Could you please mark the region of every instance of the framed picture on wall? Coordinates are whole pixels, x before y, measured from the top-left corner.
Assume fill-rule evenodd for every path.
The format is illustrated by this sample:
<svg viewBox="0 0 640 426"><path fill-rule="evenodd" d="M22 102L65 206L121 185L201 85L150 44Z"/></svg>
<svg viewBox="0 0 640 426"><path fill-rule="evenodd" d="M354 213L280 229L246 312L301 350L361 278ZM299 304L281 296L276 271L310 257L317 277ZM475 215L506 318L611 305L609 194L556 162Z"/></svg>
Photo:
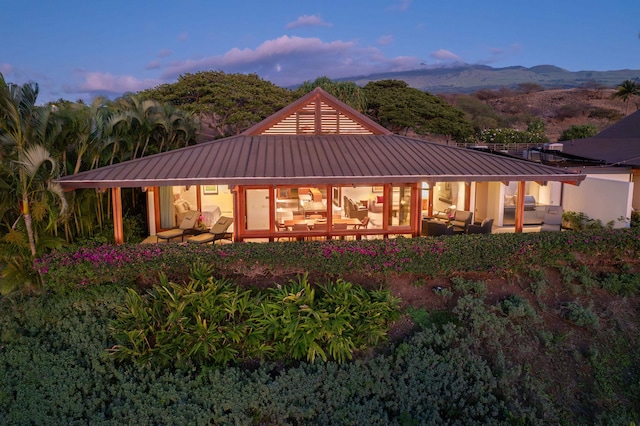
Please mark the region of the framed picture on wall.
<svg viewBox="0 0 640 426"><path fill-rule="evenodd" d="M205 185L203 188L203 193L207 195L214 194L218 194L218 186L216 185Z"/></svg>
<svg viewBox="0 0 640 426"><path fill-rule="evenodd" d="M340 207L342 203L341 196L341 188L339 187L333 187L332 192L332 200L333 204L339 207Z"/></svg>
<svg viewBox="0 0 640 426"><path fill-rule="evenodd" d="M283 199L292 197L291 196L291 189L289 188L278 188L277 191L277 198L283 198Z"/></svg>
<svg viewBox="0 0 640 426"><path fill-rule="evenodd" d="M384 187L382 186L373 186L372 188L372 192L377 193L382 193L384 191Z"/></svg>

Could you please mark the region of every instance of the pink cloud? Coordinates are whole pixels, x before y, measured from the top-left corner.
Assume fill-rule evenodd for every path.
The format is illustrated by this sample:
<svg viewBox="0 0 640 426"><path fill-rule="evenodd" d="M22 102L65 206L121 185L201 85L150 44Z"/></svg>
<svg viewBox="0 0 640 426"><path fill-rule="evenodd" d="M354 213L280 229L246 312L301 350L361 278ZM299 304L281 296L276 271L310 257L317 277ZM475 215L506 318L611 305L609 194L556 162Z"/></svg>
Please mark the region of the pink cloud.
<svg viewBox="0 0 640 426"><path fill-rule="evenodd" d="M157 61L152 61L148 63L144 68L148 70L157 69L161 68L161 64L160 61L159 61L155 60Z"/></svg>
<svg viewBox="0 0 640 426"><path fill-rule="evenodd" d="M478 63L483 64L489 64L505 60L506 58L518 55L522 51L522 47L519 43L515 43L505 48L498 47L489 49L489 57L485 59L478 61Z"/></svg>
<svg viewBox="0 0 640 426"><path fill-rule="evenodd" d="M462 58L450 51L445 49L440 49L436 51L435 51L430 54L431 57L437 60L454 61L462 61Z"/></svg>
<svg viewBox="0 0 640 426"><path fill-rule="evenodd" d="M394 38L392 35L386 35L379 37L377 41L379 45L380 45L384 46L389 45L393 42Z"/></svg>
<svg viewBox="0 0 640 426"><path fill-rule="evenodd" d="M13 71L13 67L9 64L5 63L0 63L0 73L1 73L6 76L7 74L9 74ZM5 76L5 81L6 79L6 77Z"/></svg>
<svg viewBox="0 0 640 426"><path fill-rule="evenodd" d="M316 15L301 15L296 20L289 23L286 26L287 29L291 29L300 27L319 26L326 26L328 27L333 25L326 22L320 17Z"/></svg>
<svg viewBox="0 0 640 426"><path fill-rule="evenodd" d="M146 89L164 83L156 79L149 79L141 80L131 76L119 76L108 73L92 72L88 72L84 74L85 81L77 85L76 91L83 92L95 92L120 94L126 92L134 92Z"/></svg>
<svg viewBox="0 0 640 426"><path fill-rule="evenodd" d="M263 78L284 86L293 85L322 76L338 78L382 72L407 70L418 68L421 61L415 57L405 57L387 58L379 49L372 47L360 48L356 42L340 40L325 42L318 38L309 38L282 36L264 42L254 49L246 48L234 48L221 55L174 63L166 69L162 75L162 79L172 79L181 74L210 70L221 70L232 73L256 73Z"/></svg>

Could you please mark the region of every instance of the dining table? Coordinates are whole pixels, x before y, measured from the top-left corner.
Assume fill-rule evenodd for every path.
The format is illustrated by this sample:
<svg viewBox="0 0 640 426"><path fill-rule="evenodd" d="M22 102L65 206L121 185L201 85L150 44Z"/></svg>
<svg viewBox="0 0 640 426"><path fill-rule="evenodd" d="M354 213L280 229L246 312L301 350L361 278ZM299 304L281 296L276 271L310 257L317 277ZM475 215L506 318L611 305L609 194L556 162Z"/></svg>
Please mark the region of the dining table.
<svg viewBox="0 0 640 426"><path fill-rule="evenodd" d="M309 226L310 229L313 230L313 226L317 224L326 224L328 223L326 219L288 219L283 221L283 223L287 228L287 229L291 230L295 224L299 224L303 223ZM333 218L332 224L346 224L349 226L355 227L363 223L357 218Z"/></svg>

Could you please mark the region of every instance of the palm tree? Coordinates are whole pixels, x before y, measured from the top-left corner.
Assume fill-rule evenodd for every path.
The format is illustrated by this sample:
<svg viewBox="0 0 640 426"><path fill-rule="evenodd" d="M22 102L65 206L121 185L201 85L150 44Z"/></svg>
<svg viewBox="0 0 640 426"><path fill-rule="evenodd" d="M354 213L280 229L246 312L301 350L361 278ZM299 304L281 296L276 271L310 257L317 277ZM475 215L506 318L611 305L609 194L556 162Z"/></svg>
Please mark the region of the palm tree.
<svg viewBox="0 0 640 426"><path fill-rule="evenodd" d="M120 126L130 137L135 146L132 159L138 158L140 147L142 144L142 149L140 153L140 157L144 156L149 143L153 138L155 131L166 131L166 125L161 104L154 100L149 99L141 100L137 95L129 94L122 97L116 104L121 108L121 112L112 117L111 125L115 128Z"/></svg>
<svg viewBox="0 0 640 426"><path fill-rule="evenodd" d="M6 83L2 74L0 74L0 144L6 149L2 160L2 167L5 183L10 185L13 195L19 206L18 220L13 223L12 228L16 227L21 217L23 219L32 258L37 254L31 207L37 205L38 218L42 218L41 210L50 208L52 201L58 200L61 204L61 212L66 211L66 201L60 186L52 181L58 175L57 163L50 154L46 145L48 134L48 120L51 108L37 106L38 85L34 83L27 83L21 86Z"/></svg>
<svg viewBox="0 0 640 426"><path fill-rule="evenodd" d="M616 88L616 92L613 93L612 98L621 98L626 104L626 114L628 114L629 100L634 96L640 95L640 86L636 80L625 80Z"/></svg>

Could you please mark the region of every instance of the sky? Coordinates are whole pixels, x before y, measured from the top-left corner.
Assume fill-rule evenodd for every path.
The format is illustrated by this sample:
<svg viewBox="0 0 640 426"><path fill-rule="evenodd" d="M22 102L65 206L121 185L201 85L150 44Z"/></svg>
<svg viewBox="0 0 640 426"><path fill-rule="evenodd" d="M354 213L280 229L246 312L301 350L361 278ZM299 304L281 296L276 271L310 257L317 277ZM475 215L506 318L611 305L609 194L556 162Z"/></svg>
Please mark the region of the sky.
<svg viewBox="0 0 640 426"><path fill-rule="evenodd" d="M253 73L282 87L289 87L324 76L334 79L459 64L481 64L495 67L553 65L572 71L640 70L640 0L541 0L526 2L518 0L355 0L271 0L171 0L32 0L28 1L0 0L0 72L8 83L37 82L40 90L38 102L43 103L60 99L89 101L99 95L111 98L177 81L180 75L218 69L227 73Z"/></svg>

